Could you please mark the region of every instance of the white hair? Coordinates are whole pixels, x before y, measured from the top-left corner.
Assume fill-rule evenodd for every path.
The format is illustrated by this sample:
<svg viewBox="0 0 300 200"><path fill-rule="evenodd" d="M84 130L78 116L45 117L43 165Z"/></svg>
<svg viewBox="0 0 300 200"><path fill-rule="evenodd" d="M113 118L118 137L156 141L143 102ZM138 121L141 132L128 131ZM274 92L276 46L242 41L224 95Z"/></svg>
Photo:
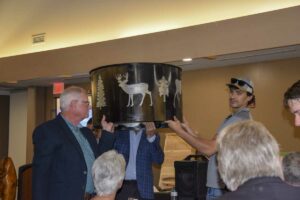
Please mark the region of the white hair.
<svg viewBox="0 0 300 200"><path fill-rule="evenodd" d="M75 86L71 86L71 87L66 88L60 96L60 108L62 112L67 110L68 109L70 105L73 100L79 100L81 95L83 94L87 94L85 89L84 89L80 87Z"/></svg>
<svg viewBox="0 0 300 200"><path fill-rule="evenodd" d="M252 178L265 176L278 177L283 178L282 169L279 156L279 146L275 139L269 132L263 124L250 120L238 122L223 129L217 139L218 156L217 154L219 172L224 182L231 191L235 190L246 181Z"/></svg>
<svg viewBox="0 0 300 200"><path fill-rule="evenodd" d="M96 192L98 196L103 196L112 194L117 192L117 191L120 187L125 175L125 164L126 166L125 160L122 154L117 153L115 150L111 150L104 153L96 159L93 165L92 170L93 179Z"/></svg>

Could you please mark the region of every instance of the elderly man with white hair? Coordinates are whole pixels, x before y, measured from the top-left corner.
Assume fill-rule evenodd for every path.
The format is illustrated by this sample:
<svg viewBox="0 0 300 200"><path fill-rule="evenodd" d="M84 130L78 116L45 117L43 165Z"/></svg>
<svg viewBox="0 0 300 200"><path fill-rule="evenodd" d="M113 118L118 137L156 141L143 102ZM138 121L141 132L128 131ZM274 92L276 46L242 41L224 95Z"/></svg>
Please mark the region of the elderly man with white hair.
<svg viewBox="0 0 300 200"><path fill-rule="evenodd" d="M102 120L103 134L98 144L91 130L85 127L80 127L80 121L87 117L89 108L89 104L87 92L83 88L72 86L65 89L60 98L61 113L57 115L55 119L50 120L36 127L33 133L34 154L33 158L32 195L32 200L90 200L94 195L94 187L91 172L94 160L100 155L113 147L115 136L111 133L113 129L113 124L105 121L105 116Z"/></svg>
<svg viewBox="0 0 300 200"><path fill-rule="evenodd" d="M264 125L258 122L248 120L233 124L223 129L217 139L218 159L218 168L221 176L225 184L232 192L227 193L220 198L220 200L264 200L268 199L285 200L295 200L300 198L300 189L296 187L289 185L283 181L283 175L279 152L279 147L274 137L269 132Z"/></svg>
<svg viewBox="0 0 300 200"><path fill-rule="evenodd" d="M124 158L123 155L118 153L114 150L109 150L111 151L106 152L96 159L93 165L92 170L94 184L96 191L97 195L91 200L114 200L115 198L116 193L121 186L125 175L125 167L126 163Z"/></svg>

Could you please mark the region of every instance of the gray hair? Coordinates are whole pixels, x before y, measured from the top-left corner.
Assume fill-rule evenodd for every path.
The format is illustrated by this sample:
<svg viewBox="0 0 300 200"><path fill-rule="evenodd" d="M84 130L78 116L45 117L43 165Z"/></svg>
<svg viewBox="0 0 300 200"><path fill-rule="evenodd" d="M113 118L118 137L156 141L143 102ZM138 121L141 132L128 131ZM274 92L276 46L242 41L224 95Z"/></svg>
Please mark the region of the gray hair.
<svg viewBox="0 0 300 200"><path fill-rule="evenodd" d="M238 122L223 129L217 139L218 156L217 154L219 172L224 182L230 190L234 191L241 185L248 180L252 178L265 176L278 177L283 178L283 174L281 164L279 157L279 146L275 139L266 128L263 124L250 120Z"/></svg>
<svg viewBox="0 0 300 200"><path fill-rule="evenodd" d="M78 100L82 94L87 94L86 90L80 87L75 86L71 86L71 87L66 88L60 96L60 107L61 111L66 111L70 105L73 100Z"/></svg>
<svg viewBox="0 0 300 200"><path fill-rule="evenodd" d="M292 152L285 155L282 161L284 178L286 182L292 185L296 186L300 186L300 152Z"/></svg>
<svg viewBox="0 0 300 200"><path fill-rule="evenodd" d="M95 188L98 196L103 196L112 194L116 192L120 187L125 175L125 165L126 165L124 157L120 154L118 153L114 150L111 150L104 153L96 159L93 165L92 170L92 174Z"/></svg>

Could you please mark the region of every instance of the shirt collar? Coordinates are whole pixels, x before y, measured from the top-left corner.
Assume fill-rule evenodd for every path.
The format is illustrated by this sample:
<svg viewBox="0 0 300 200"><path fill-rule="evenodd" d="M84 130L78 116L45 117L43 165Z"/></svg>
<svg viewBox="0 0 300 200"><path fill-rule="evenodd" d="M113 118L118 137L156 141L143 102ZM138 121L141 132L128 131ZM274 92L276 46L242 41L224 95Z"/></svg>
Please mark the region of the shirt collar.
<svg viewBox="0 0 300 200"><path fill-rule="evenodd" d="M80 123L76 126L71 123L70 121L63 117L63 115L61 115L61 116L68 126L73 130L78 130L83 127L82 126Z"/></svg>
<svg viewBox="0 0 300 200"><path fill-rule="evenodd" d="M249 111L249 108L245 107L243 107L237 110L237 111L232 114L233 115L235 115L241 112L245 111Z"/></svg>

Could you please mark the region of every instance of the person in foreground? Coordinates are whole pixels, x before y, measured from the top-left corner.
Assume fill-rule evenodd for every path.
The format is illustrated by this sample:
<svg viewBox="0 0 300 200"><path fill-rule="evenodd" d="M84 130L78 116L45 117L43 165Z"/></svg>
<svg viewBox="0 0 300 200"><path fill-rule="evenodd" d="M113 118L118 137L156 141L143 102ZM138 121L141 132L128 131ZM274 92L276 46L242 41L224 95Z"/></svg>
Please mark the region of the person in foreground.
<svg viewBox="0 0 300 200"><path fill-rule="evenodd" d="M195 148L201 153L209 157L208 169L207 176L207 195L206 200L211 200L216 199L220 196L228 191L225 187L225 185L222 181L218 173L217 166L216 157L217 149L216 144L216 140L217 136L222 129L229 125L238 121L252 119L249 107L254 107L255 103L255 98L253 84L249 79L243 78L231 78L230 83L227 84L229 91L229 105L232 110L232 114L225 118L225 119L218 129L216 133L212 139L206 139L197 134L191 129L186 121L183 123L176 119L167 121L169 127L173 130L188 143Z"/></svg>
<svg viewBox="0 0 300 200"><path fill-rule="evenodd" d="M91 199L93 200L114 200L116 195L116 193L121 186L125 175L125 165L126 165L124 157L120 154L113 150L111 150L104 153L96 159L93 165L92 170L92 174L95 187L96 191L96 196Z"/></svg>
<svg viewBox="0 0 300 200"><path fill-rule="evenodd" d="M289 185L283 181L283 175L279 153L279 146L275 139L269 132L264 125L258 122L248 120L246 121L238 122L223 129L217 139L217 145L218 153L217 157L218 161L218 167L221 177L228 188L232 191L225 194L218 199L222 200L265 200L269 199L280 200L295 200L300 198L300 188Z"/></svg>
<svg viewBox="0 0 300 200"><path fill-rule="evenodd" d="M283 169L284 179L288 184L300 187L300 152L290 152L284 156L282 161Z"/></svg>
<svg viewBox="0 0 300 200"><path fill-rule="evenodd" d="M61 113L54 119L46 122L40 125L34 130L33 135L34 153L32 171L32 200L89 200L94 194L94 188L91 171L94 160L105 151L112 149L115 139L114 134L110 133L113 129L113 124L106 121L104 116L101 123L104 129L103 134L98 145L92 131L85 127L80 127L80 121L87 117L89 108L89 103L87 93L83 88L72 86L64 90L60 97Z"/></svg>
<svg viewBox="0 0 300 200"><path fill-rule="evenodd" d="M284 103L286 107L288 107L291 113L294 114L295 118L294 122L295 126L300 126L300 80L299 80L296 82L290 87L287 90L284 94Z"/></svg>

